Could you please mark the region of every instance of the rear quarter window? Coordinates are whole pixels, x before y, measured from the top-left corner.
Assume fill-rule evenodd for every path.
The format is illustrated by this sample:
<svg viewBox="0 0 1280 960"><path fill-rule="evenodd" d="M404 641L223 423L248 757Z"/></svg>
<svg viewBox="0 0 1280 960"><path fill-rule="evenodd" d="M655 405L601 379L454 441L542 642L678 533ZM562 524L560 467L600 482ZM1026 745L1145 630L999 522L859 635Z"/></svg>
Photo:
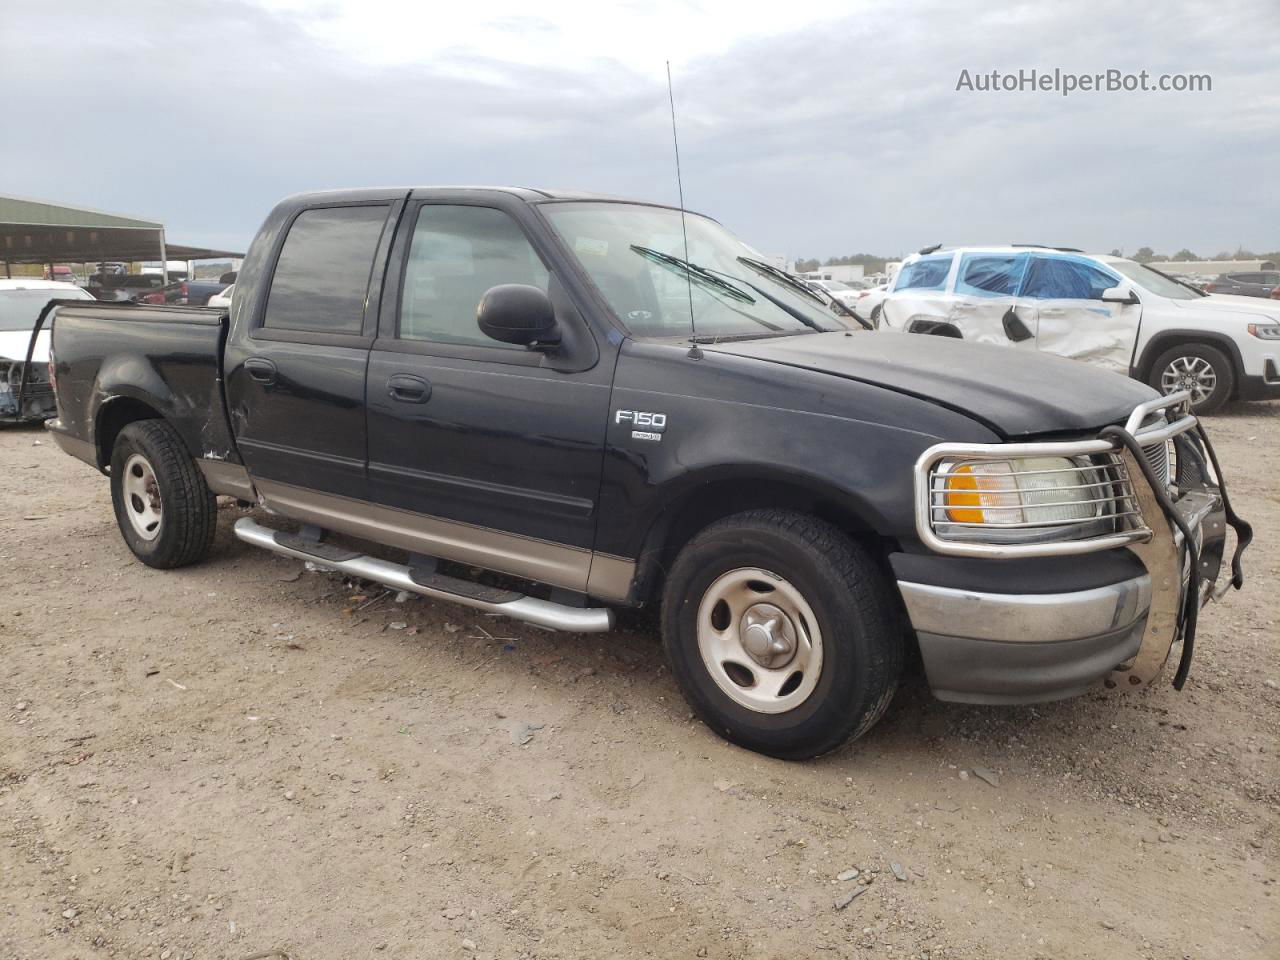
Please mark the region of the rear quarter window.
<svg viewBox="0 0 1280 960"><path fill-rule="evenodd" d="M279 256L271 282L263 322L265 328L340 334L359 334L362 330L366 297L374 257L389 208L385 205L336 207L305 210L293 221Z"/></svg>
<svg viewBox="0 0 1280 960"><path fill-rule="evenodd" d="M916 290L943 290L953 261L953 255L948 255L924 257L903 266L900 271L894 288L895 292L909 289Z"/></svg>

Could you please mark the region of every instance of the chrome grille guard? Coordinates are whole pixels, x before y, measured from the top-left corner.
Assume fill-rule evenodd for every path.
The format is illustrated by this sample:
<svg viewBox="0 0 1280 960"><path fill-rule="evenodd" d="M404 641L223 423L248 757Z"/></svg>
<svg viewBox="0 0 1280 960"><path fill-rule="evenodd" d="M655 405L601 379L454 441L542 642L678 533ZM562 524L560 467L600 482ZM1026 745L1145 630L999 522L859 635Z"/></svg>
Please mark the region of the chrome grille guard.
<svg viewBox="0 0 1280 960"><path fill-rule="evenodd" d="M1119 665L1106 680L1107 687L1148 685L1161 671L1175 642L1181 641L1182 650L1172 685L1180 691L1187 678L1193 656L1199 609L1209 598L1218 599L1228 587L1243 588L1242 556L1252 539L1252 527L1233 510L1217 455L1203 427L1189 411L1189 393L1184 391L1137 406L1123 426L1105 426L1096 440L1011 444L940 444L926 450L916 463L916 523L922 542L937 552L989 558L1077 555L1133 544L1156 585L1140 650L1132 661ZM1050 542L998 544L947 540L936 533L933 475L935 466L946 458L1098 457L1109 456L1126 471L1114 481L1122 487L1118 496L1131 506L1137 517L1132 529L1079 539ZM1161 477L1151 449L1194 428L1213 477L1203 475L1196 488L1181 491L1177 503L1170 494L1168 471ZM1200 524L1210 514L1223 519L1236 533L1230 580L1214 591L1226 537L1218 537L1212 550L1203 541ZM1165 412L1165 423L1140 428L1156 412ZM1165 524L1149 525L1148 516L1162 513ZM1132 477L1141 477L1141 486L1133 486ZM1170 421L1168 411L1178 414Z"/></svg>
<svg viewBox="0 0 1280 960"><path fill-rule="evenodd" d="M1114 435L1089 440L979 444L944 443L929 447L915 464L916 529L922 543L934 552L961 556L995 558L1080 555L1149 540L1153 532L1139 507L1133 483L1136 477L1145 483L1160 483L1152 470L1150 449L1197 427L1198 421L1187 409L1191 395L1185 391L1146 402L1133 410L1123 428L1111 427L1134 438L1137 455ZM1095 517L1022 523L960 523L949 519L945 494L952 467L964 461L1025 459L1042 457L1093 458L1092 464L1073 467L1086 476L1079 488L1089 488L1089 500L1069 502L1076 505L1093 505L1099 511ZM1049 539L1020 542L993 542L1000 532L1044 530L1047 535L1068 526L1109 526L1113 529L1074 539ZM1044 508L1067 505L1068 501L1032 501L1025 506ZM1164 414L1165 422L1142 427L1148 419L1155 414ZM1021 508L997 505L983 509L997 511ZM1022 475L1052 471L1024 471Z"/></svg>

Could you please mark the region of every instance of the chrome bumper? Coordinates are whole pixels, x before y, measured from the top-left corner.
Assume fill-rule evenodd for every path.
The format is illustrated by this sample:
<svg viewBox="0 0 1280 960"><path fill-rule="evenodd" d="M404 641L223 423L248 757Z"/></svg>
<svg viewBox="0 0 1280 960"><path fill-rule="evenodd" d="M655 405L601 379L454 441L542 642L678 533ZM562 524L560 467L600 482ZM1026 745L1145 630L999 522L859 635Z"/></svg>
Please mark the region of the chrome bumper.
<svg viewBox="0 0 1280 960"><path fill-rule="evenodd" d="M953 635L981 641L1015 644L1071 641L1099 635L1132 626L1145 616L1151 601L1151 577L1145 575L1100 588L1068 593L1020 595L979 592L900 581L899 585L912 625L917 631L935 635Z"/></svg>
<svg viewBox="0 0 1280 960"><path fill-rule="evenodd" d="M1138 655L1146 632L1152 594L1151 578L1145 575L1122 582L1079 592L1031 595L985 593L906 582L899 583L908 614L916 633L930 686L938 699L961 702L1014 704L1059 699L1081 693L1122 664Z"/></svg>

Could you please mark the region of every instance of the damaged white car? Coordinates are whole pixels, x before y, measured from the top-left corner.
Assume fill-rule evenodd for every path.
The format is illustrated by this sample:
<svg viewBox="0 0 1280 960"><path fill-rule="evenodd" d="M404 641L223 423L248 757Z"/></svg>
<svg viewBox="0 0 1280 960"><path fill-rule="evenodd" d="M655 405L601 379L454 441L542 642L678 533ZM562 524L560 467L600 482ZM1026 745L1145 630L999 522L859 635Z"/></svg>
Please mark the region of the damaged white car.
<svg viewBox="0 0 1280 960"><path fill-rule="evenodd" d="M1167 395L1187 389L1195 412L1210 412L1229 400L1280 399L1280 303L1246 297L1206 294L1135 261L1063 248L1015 246L928 248L906 259L881 307L878 330L937 335L1044 351L1089 362L1146 382Z"/></svg>
<svg viewBox="0 0 1280 960"><path fill-rule="evenodd" d="M34 346L24 389L23 376L31 335L41 312L51 299L94 299L88 292L74 284L36 279L0 279L0 424L50 419L56 414L56 405L48 374L50 336L47 329L42 331Z"/></svg>

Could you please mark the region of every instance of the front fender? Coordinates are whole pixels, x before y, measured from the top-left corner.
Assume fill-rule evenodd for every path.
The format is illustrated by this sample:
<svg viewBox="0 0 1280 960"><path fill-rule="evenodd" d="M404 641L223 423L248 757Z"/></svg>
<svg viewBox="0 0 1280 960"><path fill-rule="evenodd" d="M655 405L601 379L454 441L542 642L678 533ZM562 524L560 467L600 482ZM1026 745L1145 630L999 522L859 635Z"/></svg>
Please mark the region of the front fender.
<svg viewBox="0 0 1280 960"><path fill-rule="evenodd" d="M866 383L795 367L769 364L707 351L705 360L689 361L683 351L631 343L617 370L610 421L606 429L601 511L596 540L598 551L629 559L639 557L655 521L686 498L709 486L737 493L754 485L807 493L858 519L859 525L884 537L914 537L914 459L941 439L989 442L997 438L975 420L925 400ZM655 441L652 431L634 430L630 420L618 420L618 411L665 414L664 428Z"/></svg>

